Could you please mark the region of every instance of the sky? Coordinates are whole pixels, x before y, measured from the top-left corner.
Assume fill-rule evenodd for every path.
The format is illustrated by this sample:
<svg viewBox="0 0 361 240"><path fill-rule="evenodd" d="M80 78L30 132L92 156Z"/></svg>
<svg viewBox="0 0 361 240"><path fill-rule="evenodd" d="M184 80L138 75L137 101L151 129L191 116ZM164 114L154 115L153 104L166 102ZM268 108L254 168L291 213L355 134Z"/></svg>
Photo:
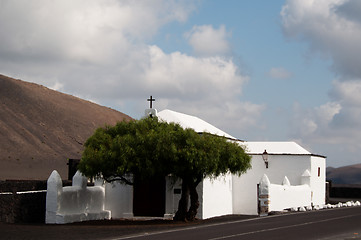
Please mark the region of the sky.
<svg viewBox="0 0 361 240"><path fill-rule="evenodd" d="M337 167L361 163L359 155L361 147L361 0L278 0L267 1L253 0L198 0L139 0L135 1L117 0L74 0L70 1L54 0L0 0L0 74L32 82L112 108L138 119L142 117L149 104L146 100L151 94L156 100L153 104L158 111L168 109L197 116L236 137L248 141L294 141L313 153L327 156L327 166Z"/></svg>

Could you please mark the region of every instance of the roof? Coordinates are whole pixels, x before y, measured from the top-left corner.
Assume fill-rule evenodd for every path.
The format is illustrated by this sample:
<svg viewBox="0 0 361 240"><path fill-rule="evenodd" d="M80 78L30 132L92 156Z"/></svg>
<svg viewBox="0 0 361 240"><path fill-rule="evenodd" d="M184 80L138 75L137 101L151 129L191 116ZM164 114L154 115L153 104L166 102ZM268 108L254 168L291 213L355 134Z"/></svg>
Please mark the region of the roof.
<svg viewBox="0 0 361 240"><path fill-rule="evenodd" d="M225 137L231 139L237 140L236 138L221 130L212 125L205 121L197 117L181 113L166 109L157 113L157 117L160 119L169 123L172 122L177 123L184 128L189 128L193 129L197 132L200 133L205 132L216 135Z"/></svg>
<svg viewBox="0 0 361 240"><path fill-rule="evenodd" d="M243 142L242 145L246 146L246 149L249 154L261 154L266 150L268 154L282 154L303 155L311 155L311 153L296 143L294 142Z"/></svg>
<svg viewBox="0 0 361 240"><path fill-rule="evenodd" d="M180 124L184 128L190 128L194 130L199 133L205 132L216 135L225 137L229 139L238 141L240 140L221 130L205 121L197 117L174 111L166 109L157 113L157 116L159 119L169 123L172 122ZM238 143L246 148L247 153L251 155L257 155L261 154L266 150L268 154L281 155L310 155L322 157L326 158L320 155L316 155L311 153L305 149L295 142L290 141L288 142L242 142Z"/></svg>

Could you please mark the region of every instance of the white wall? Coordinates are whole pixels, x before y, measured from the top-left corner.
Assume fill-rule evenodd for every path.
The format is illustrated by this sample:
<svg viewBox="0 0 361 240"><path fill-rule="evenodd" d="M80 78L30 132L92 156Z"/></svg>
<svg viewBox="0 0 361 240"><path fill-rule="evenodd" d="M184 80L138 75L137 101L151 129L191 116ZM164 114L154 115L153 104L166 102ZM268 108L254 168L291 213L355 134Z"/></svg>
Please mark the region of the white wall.
<svg viewBox="0 0 361 240"><path fill-rule="evenodd" d="M87 178L82 175L79 171L74 175L72 186L68 187L62 187L62 181L58 172L54 170L50 176L47 183L46 212L46 224L60 224L83 221L106 219L110 219L111 215L110 211L104 210L105 194L104 186L87 187Z"/></svg>
<svg viewBox="0 0 361 240"><path fill-rule="evenodd" d="M173 178L168 176L167 178L166 176L166 201L165 212L165 216L170 216L175 214L178 208L178 204L181 197L181 193L174 193L174 189L182 190L181 189L181 182L180 180L176 180Z"/></svg>
<svg viewBox="0 0 361 240"><path fill-rule="evenodd" d="M243 214L258 215L258 206L257 185L265 173L271 182L277 184L282 184L284 177L287 176L292 186L293 185L301 185L301 176L305 170L311 168L310 156L304 155L269 155L268 159L270 167L266 168L261 155L253 155L251 160L252 168L240 176L232 176L233 186L233 214Z"/></svg>
<svg viewBox="0 0 361 240"><path fill-rule="evenodd" d="M310 186L306 185L293 186L283 185L270 184L269 189L269 201L270 199L269 207L269 211L281 211L288 208L296 208L306 206L311 206L311 190Z"/></svg>
<svg viewBox="0 0 361 240"><path fill-rule="evenodd" d="M325 184L326 178L326 162L325 158L314 156L312 156L311 159L311 182L310 182L313 195L312 202L313 200L313 205L320 205L325 204L325 196L326 188ZM320 168L320 176L318 176L318 168Z"/></svg>
<svg viewBox="0 0 361 240"><path fill-rule="evenodd" d="M203 219L224 215L231 214L233 213L232 206L232 178L231 174L227 174L227 175L219 177L215 179L206 178L203 182L203 187L202 191L200 195L202 196L200 210L202 218Z"/></svg>
<svg viewBox="0 0 361 240"><path fill-rule="evenodd" d="M232 206L232 174L228 174L214 179L206 178L197 186L197 190L199 198L200 205L198 209L197 218L202 219L210 218L215 216L219 216L233 213ZM181 196L181 194L174 194L174 189L181 189L181 181L179 180L174 183L171 178L167 178L166 199L166 214L175 214L178 208L178 204Z"/></svg>
<svg viewBox="0 0 361 240"><path fill-rule="evenodd" d="M311 196L313 205L321 205L325 203L325 168L326 162L325 158L307 155L269 155L269 166L267 169L261 155L253 155L251 160L252 168L239 177L235 175L228 175L213 180L208 178L203 181L198 187L200 205L197 217L202 219L229 214L243 214L258 215L258 205L257 186L264 174L266 174L272 184L282 184L284 177L287 176L291 184L295 190L290 191L284 188L276 187L271 188L272 199L270 207L273 210L293 207L287 203L285 208L285 195L291 201L295 202L299 201L304 202L303 197L307 198ZM48 194L49 204L47 200L47 216L54 218L58 212L68 213L74 213L80 209L87 209L93 212L100 211L103 205L98 204L101 200L104 193L104 189L96 187L83 194L87 200L78 200L80 190L73 191L76 188L62 188L61 183L57 177L52 179L57 182L53 184L60 188ZM126 218L133 217L133 187L115 182L105 184L104 209L111 211L112 218ZM174 183L167 177L166 198L166 215L173 215L177 210L179 201L181 194L174 194L174 188L181 189L181 181ZM294 188L294 186L302 184L301 177L305 170L309 171L311 176L310 180L311 194L305 191L301 188ZM61 206L56 205L60 194L64 196L62 201L76 201L74 205L65 204ZM79 182L79 190L84 187L80 187L85 182ZM302 194L294 193L290 194L291 191L302 192ZM283 192L284 194L275 194L275 192ZM320 168L320 176L318 176L318 168ZM48 212L48 206L53 210Z"/></svg>
<svg viewBox="0 0 361 240"><path fill-rule="evenodd" d="M133 186L123 184L118 181L114 182L105 184L105 209L111 211L113 219L120 218L126 218L133 217Z"/></svg>

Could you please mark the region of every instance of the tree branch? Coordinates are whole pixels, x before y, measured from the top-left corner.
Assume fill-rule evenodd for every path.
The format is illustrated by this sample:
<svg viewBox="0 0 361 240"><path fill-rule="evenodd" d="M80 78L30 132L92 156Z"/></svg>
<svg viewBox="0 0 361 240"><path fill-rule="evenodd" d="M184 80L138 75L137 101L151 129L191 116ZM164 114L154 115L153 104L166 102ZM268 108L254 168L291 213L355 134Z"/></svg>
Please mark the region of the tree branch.
<svg viewBox="0 0 361 240"><path fill-rule="evenodd" d="M134 185L134 183L123 176L111 176L109 177L104 177L104 180L110 183L110 182L119 181L120 181L128 185Z"/></svg>

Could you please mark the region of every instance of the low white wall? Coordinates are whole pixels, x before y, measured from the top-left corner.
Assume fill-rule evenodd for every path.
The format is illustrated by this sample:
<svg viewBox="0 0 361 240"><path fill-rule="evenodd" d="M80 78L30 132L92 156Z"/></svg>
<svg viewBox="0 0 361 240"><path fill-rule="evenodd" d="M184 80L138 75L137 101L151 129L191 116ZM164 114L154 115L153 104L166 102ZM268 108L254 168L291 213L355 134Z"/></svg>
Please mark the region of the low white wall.
<svg viewBox="0 0 361 240"><path fill-rule="evenodd" d="M269 211L281 211L285 209L291 208L295 208L305 206L311 206L311 190L310 186L306 185L292 186L284 185L270 184L269 189Z"/></svg>
<svg viewBox="0 0 361 240"><path fill-rule="evenodd" d="M280 155L269 155L269 166L267 169L261 155L253 155L251 161L252 168L240 176L234 175L232 178L233 184L233 214L237 214L258 215L258 204L257 185L264 174L266 174L272 183L282 183L284 176L288 176L291 185L301 185L302 175L306 169L310 169L310 156Z"/></svg>
<svg viewBox="0 0 361 240"><path fill-rule="evenodd" d="M105 209L111 211L112 219L121 218L129 218L133 217L133 186L123 184L118 181L113 182L105 184Z"/></svg>
<svg viewBox="0 0 361 240"><path fill-rule="evenodd" d="M78 171L73 178L73 186L69 187L62 187L62 181L60 176L57 171L54 170L48 180L47 186L46 209L46 224L60 224L83 221L106 219L110 219L111 215L110 211L104 210L105 194L104 187L101 186L87 187L87 178L81 175L82 174Z"/></svg>

